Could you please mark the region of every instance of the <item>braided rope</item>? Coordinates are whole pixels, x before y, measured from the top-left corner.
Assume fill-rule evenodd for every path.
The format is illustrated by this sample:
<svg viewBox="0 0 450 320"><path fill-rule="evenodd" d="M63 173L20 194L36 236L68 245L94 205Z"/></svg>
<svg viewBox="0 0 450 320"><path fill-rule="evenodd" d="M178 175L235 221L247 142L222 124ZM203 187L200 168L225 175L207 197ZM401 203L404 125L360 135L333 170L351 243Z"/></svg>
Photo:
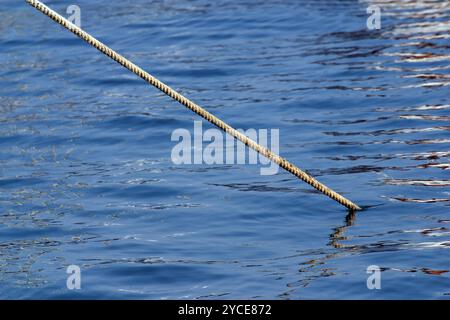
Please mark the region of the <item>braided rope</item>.
<svg viewBox="0 0 450 320"><path fill-rule="evenodd" d="M351 210L361 210L358 206L318 181L297 167L278 155L249 138L221 120L174 90L145 71L127 59L93 37L39 1L37 0L26 0L26 2L40 11L103 53L140 77L161 91L216 126L248 146L277 164L281 167L312 186L329 197L343 205Z"/></svg>

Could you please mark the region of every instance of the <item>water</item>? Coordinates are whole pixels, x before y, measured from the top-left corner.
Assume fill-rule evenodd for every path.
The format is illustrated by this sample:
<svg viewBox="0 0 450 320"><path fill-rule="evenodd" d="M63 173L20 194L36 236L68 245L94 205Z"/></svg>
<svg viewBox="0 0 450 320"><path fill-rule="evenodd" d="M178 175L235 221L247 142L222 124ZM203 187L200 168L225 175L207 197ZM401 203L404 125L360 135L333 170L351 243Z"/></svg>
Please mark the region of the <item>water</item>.
<svg viewBox="0 0 450 320"><path fill-rule="evenodd" d="M21 1L2 0L0 15L0 298L230 299L235 298L312 299L383 299L406 298L445 299L450 297L449 164L450 5L448 1L385 1L382 5L381 31L366 29L368 2L346 1L122 1L116 2L79 0L82 28L237 128L279 128L282 155L366 209L354 215L284 171L272 176L261 176L258 165L173 165L170 156L175 143L169 137L176 128L192 129L197 116L164 96ZM73 264L81 266L81 290L66 289L66 267ZM372 264L381 267L381 290L368 290L366 268ZM72 1L46 1L61 14Z"/></svg>

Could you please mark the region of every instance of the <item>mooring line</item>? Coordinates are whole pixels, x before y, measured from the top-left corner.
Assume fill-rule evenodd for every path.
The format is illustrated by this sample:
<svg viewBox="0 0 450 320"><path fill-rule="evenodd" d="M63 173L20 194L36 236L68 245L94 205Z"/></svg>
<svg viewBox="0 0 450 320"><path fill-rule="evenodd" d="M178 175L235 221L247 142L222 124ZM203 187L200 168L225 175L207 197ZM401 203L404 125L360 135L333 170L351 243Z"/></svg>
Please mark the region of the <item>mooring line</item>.
<svg viewBox="0 0 450 320"><path fill-rule="evenodd" d="M349 200L334 191L283 158L249 138L193 102L177 92L142 69L98 40L45 5L37 0L26 0L26 2L40 11L106 55L137 75L164 93L224 131L243 143L277 164L281 167L312 186L324 194L351 210L361 210L361 208Z"/></svg>

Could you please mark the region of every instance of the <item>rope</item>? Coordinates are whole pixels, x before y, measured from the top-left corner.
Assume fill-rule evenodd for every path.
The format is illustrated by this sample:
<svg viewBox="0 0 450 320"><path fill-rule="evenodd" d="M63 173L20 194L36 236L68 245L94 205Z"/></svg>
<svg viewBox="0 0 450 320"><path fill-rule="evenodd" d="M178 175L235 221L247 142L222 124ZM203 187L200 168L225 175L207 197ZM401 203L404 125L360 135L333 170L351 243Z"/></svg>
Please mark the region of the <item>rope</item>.
<svg viewBox="0 0 450 320"><path fill-rule="evenodd" d="M64 27L106 55L120 64L175 100L243 143L277 164L281 167L312 186L329 197L351 210L359 210L362 209L349 200L340 195L283 158L249 138L207 111L177 92L142 69L95 38L60 15L39 1L37 0L26 0L26 2Z"/></svg>

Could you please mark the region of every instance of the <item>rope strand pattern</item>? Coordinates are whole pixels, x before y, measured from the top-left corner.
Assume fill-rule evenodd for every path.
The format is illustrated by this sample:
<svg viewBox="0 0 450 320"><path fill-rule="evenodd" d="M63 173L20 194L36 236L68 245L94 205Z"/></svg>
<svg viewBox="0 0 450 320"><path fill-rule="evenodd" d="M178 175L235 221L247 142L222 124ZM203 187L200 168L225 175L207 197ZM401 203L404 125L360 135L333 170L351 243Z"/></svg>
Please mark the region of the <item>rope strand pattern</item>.
<svg viewBox="0 0 450 320"><path fill-rule="evenodd" d="M39 1L37 0L25 0L29 4L91 45L103 53L146 81L150 84L208 121L248 146L277 164L281 167L315 188L332 199L338 202L351 210L360 210L361 208L352 202L321 183L285 159L274 153L267 148L260 145L221 120L198 105L191 101L151 75L89 34L78 27Z"/></svg>

